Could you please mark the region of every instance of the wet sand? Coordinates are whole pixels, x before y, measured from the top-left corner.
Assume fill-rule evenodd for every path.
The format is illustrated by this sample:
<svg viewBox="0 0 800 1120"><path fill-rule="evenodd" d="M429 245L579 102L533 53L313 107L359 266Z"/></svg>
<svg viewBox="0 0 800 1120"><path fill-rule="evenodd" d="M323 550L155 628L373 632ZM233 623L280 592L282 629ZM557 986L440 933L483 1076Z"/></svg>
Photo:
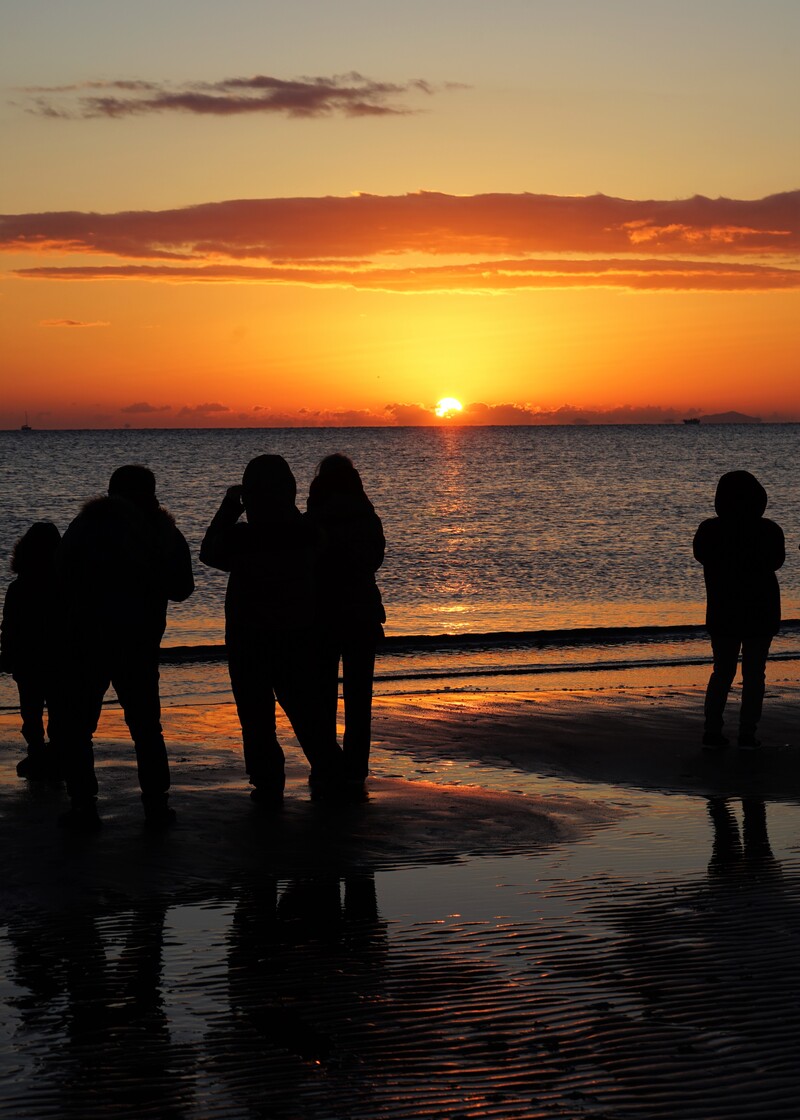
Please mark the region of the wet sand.
<svg viewBox="0 0 800 1120"><path fill-rule="evenodd" d="M105 711L97 742L104 828L94 837L63 837L53 822L66 800L62 789L29 787L14 776L18 737L15 717L0 718L0 833L6 858L2 883L0 1116L82 1116L343 1118L402 1117L797 1117L800 1094L800 913L798 683L785 679L770 689L759 756L731 750L710 757L698 748L701 687L593 689L524 695L449 693L381 698L376 702L374 774L366 803L338 806L309 800L304 761L290 744L286 806L268 813L251 803L242 779L235 714L230 705L171 707L165 713L179 823L164 836L142 826L132 753L119 712Z"/></svg>

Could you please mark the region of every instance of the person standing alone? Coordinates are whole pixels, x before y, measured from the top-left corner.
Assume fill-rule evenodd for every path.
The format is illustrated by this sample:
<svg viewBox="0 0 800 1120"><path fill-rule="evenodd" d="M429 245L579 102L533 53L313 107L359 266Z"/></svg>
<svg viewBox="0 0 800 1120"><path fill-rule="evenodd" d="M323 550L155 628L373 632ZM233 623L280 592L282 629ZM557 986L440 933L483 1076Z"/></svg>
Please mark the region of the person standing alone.
<svg viewBox="0 0 800 1120"><path fill-rule="evenodd" d="M742 694L738 738L739 747L750 751L760 746L756 733L762 710L765 687L765 667L772 639L779 630L781 618L780 592L776 573L785 561L784 533L778 524L764 517L768 499L765 489L751 473L742 470L725 473L718 481L715 498L716 517L701 522L693 541L694 558L703 565L707 597L706 623L711 639L714 665L705 696L703 746L713 750L729 745L723 733L724 710L737 667L740 651L742 662Z"/></svg>

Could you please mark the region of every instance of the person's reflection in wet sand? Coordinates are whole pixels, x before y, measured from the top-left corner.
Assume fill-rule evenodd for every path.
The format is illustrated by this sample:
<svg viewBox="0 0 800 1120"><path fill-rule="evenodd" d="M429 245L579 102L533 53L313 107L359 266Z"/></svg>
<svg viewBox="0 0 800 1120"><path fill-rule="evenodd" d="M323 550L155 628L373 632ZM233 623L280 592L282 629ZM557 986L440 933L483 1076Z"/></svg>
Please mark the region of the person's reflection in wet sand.
<svg viewBox="0 0 800 1120"><path fill-rule="evenodd" d="M576 981L570 956L589 963L577 976L605 991L604 1001L591 1006L574 1042L583 1043L595 1071L592 1087L613 1116L719 1118L794 1117L797 1113L797 1046L800 1035L800 959L796 947L800 913L797 869L788 861L784 871L771 849L763 800L743 798L740 820L737 798L713 797L698 805L699 823L707 826L710 855L705 872L702 848L698 865L689 871L678 863L673 873L621 884L595 907L602 932L568 955L555 950L537 959L538 968L568 985Z"/></svg>
<svg viewBox="0 0 800 1120"><path fill-rule="evenodd" d="M708 812L713 828L712 854L709 864L709 876L720 876L736 868L751 871L758 871L768 868L775 869L779 866L772 853L767 831L766 806L763 800L755 798L742 798L743 817L741 833L729 799L711 796L708 800Z"/></svg>
<svg viewBox="0 0 800 1120"><path fill-rule="evenodd" d="M105 922L88 912L32 920L30 915L8 925L8 936L16 952L12 974L17 984L30 992L23 1021L30 1032L45 1030L52 1043L38 1070L42 1096L58 1098L58 1114L70 1117L110 1117L117 1113L157 1115L162 1120L179 1120L191 1110L195 1062L188 1048L173 1046L164 1008L161 983L165 905L143 905L130 916L122 914ZM122 951L115 955L106 934L107 925L123 925L128 927ZM42 1114L54 1103L44 1099Z"/></svg>
<svg viewBox="0 0 800 1120"><path fill-rule="evenodd" d="M347 1078L348 1071L358 1066L372 1007L382 996L387 948L386 924L379 918L373 875L347 876L343 889L336 874L292 881L281 892L274 878L241 889L229 934L228 981L232 1033L227 1029L214 1044L222 1074L231 1086L235 1097L262 1115L302 1115L305 1094L312 1098L331 1089L330 1077Z"/></svg>

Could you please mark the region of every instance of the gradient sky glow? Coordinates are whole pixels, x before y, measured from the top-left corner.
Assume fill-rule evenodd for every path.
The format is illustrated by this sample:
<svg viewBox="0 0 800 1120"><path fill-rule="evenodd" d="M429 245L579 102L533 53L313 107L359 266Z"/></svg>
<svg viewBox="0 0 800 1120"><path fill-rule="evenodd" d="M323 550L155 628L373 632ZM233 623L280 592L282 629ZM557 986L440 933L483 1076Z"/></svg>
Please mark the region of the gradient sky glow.
<svg viewBox="0 0 800 1120"><path fill-rule="evenodd" d="M800 420L800 137L798 133L800 6L793 0L560 0L352 2L151 2L10 0L4 6L0 116L6 160L0 190L1 426L69 427L436 422L435 402L448 395L465 402L457 423L517 423L576 419L670 420L695 412L737 411Z"/></svg>

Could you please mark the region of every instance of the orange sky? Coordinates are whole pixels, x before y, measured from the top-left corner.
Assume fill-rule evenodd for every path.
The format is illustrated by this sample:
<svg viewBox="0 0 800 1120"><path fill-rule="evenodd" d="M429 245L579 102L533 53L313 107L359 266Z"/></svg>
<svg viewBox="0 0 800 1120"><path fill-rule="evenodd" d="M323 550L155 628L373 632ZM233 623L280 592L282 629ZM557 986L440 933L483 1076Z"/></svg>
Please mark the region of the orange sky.
<svg viewBox="0 0 800 1120"><path fill-rule="evenodd" d="M265 29L260 5L238 5L252 36L234 36L212 5L176 3L174 13L206 14L205 30L163 19L146 3L124 36L101 6L85 0L43 33L29 7L14 5L15 49L5 48L9 84L0 122L17 157L0 194L0 327L3 333L1 426L18 427L26 412L36 427L436 422L435 401L453 395L466 405L460 423L511 423L587 419L671 420L697 412L737 410L767 418L800 419L800 201L795 118L797 75L781 44L800 26L796 6L769 0L758 21L739 0L686 14L657 0L635 26L625 0L609 0L602 22L590 4L566 0L560 17L538 4L507 3L499 26L479 4L461 4L457 51L445 33L456 6L443 0L424 44L413 34L416 2L371 23L360 4L343 4L327 40L301 42L302 16L326 21L329 9L309 1L268 29L276 46L264 59L255 44ZM143 31L158 18L161 49ZM591 51L606 43L606 67ZM276 76L278 53L292 69Z"/></svg>

